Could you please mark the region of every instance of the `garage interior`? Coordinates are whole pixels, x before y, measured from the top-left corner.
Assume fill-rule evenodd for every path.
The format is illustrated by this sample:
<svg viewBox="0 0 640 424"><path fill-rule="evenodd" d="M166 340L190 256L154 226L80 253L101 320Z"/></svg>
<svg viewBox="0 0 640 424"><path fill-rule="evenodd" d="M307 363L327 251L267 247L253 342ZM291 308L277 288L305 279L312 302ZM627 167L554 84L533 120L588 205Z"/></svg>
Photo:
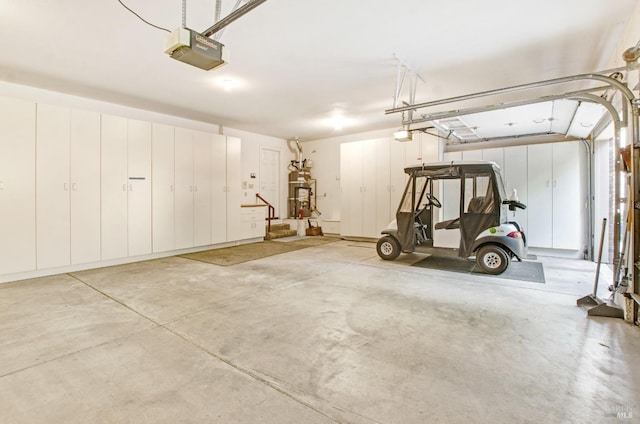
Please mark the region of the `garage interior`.
<svg viewBox="0 0 640 424"><path fill-rule="evenodd" d="M636 0L517 3L498 0L444 4L328 1L316 4L286 0L219 0L107 1L94 4L65 0L0 5L3 56L0 60L0 405L4 422L432 423L635 422L639 412L638 271L640 247L638 117L640 38L640 5ZM382 260L376 242L395 220L407 181L406 168L431 162L492 161L499 167L507 197L527 206L507 212L523 229L529 250L521 262L513 257L505 273L491 276L476 267L475 257L455 257L460 238L445 238L433 254L406 250L394 260ZM433 223L453 221L464 214L465 183L442 181L430 188L440 207L431 209ZM536 274L522 270L535 264Z"/></svg>

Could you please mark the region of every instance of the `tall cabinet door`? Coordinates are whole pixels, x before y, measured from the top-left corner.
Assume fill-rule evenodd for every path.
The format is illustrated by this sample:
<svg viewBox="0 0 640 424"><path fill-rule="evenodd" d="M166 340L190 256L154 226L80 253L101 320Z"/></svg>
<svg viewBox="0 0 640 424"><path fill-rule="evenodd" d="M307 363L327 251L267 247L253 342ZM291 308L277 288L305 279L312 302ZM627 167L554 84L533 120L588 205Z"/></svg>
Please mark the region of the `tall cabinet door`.
<svg viewBox="0 0 640 424"><path fill-rule="evenodd" d="M71 214L71 263L76 264L100 261L101 256L100 211L100 113L94 112L71 110L70 158L71 164L70 172L71 192L70 206Z"/></svg>
<svg viewBox="0 0 640 424"><path fill-rule="evenodd" d="M363 211L362 158L362 143L358 142L350 142L341 145L341 177L341 234L345 236L362 236L363 229L362 216Z"/></svg>
<svg viewBox="0 0 640 424"><path fill-rule="evenodd" d="M583 213L580 209L580 199L581 195L579 162L580 151L578 142L561 142L553 144L553 159L552 163L553 173L553 215L552 219L553 225L553 232L552 247L559 249L569 249L576 250L580 248L580 235Z"/></svg>
<svg viewBox="0 0 640 424"><path fill-rule="evenodd" d="M0 275L34 270L36 266L36 212L35 198L36 185L35 178L36 172L34 159L36 155L35 141L36 137L36 106L35 102L0 97L0 167Z"/></svg>
<svg viewBox="0 0 640 424"><path fill-rule="evenodd" d="M530 230L527 234L528 245L532 247L551 248L553 234L552 230L553 206L552 179L552 144L527 145L528 205L528 226Z"/></svg>
<svg viewBox="0 0 640 424"><path fill-rule="evenodd" d="M133 120L128 120L128 244L129 256L148 254L152 252L152 224L151 169L151 123Z"/></svg>
<svg viewBox="0 0 640 424"><path fill-rule="evenodd" d="M128 212L127 204L128 198L128 171L127 162L128 146L127 122L126 118L102 114L101 161L101 227L102 259L106 260L124 257L128 256L128 230L127 226Z"/></svg>
<svg viewBox="0 0 640 424"><path fill-rule="evenodd" d="M387 227L391 220L390 208L389 206L391 201L390 182L390 151L389 145L390 141L387 139L381 139L376 142L376 179L375 183L376 187L376 224L374 237L379 237L381 231Z"/></svg>
<svg viewBox="0 0 640 424"><path fill-rule="evenodd" d="M407 176L404 171L405 165L405 151L406 147L404 142L391 141L390 144L389 154L390 162L390 181L389 190L390 194L389 213L391 219L395 219L397 210L405 188L407 180Z"/></svg>
<svg viewBox="0 0 640 424"><path fill-rule="evenodd" d="M227 237L229 241L242 239L241 210L242 197L241 186L241 139L234 137L227 137Z"/></svg>
<svg viewBox="0 0 640 424"><path fill-rule="evenodd" d="M212 134L196 131L194 135L194 163L193 167L194 177L194 246L200 246L211 244L211 156Z"/></svg>
<svg viewBox="0 0 640 424"><path fill-rule="evenodd" d="M175 248L178 249L193 247L194 243L194 234L193 230L194 226L193 191L193 166L194 156L193 143L194 131L181 128L175 128Z"/></svg>
<svg viewBox="0 0 640 424"><path fill-rule="evenodd" d="M213 139L211 147L211 160L212 166L211 173L212 177L211 182L211 243L215 244L222 243L227 241L227 188L227 164L226 157L227 146L226 137L222 135L213 135Z"/></svg>
<svg viewBox="0 0 640 424"><path fill-rule="evenodd" d="M152 129L152 200L153 252L161 252L174 250L174 227L175 223L174 186L174 127L160 124L153 124Z"/></svg>
<svg viewBox="0 0 640 424"><path fill-rule="evenodd" d="M38 104L37 109L36 175L37 258L37 269L51 268L70 264L70 205L69 188L70 148L70 109L62 107Z"/></svg>
<svg viewBox="0 0 640 424"><path fill-rule="evenodd" d="M511 196L514 189L520 202L527 205L527 209L516 209L516 212L509 211L509 219L518 222L524 229L526 235L529 236L528 214L529 206L527 177L528 179L527 146L512 146L504 148L504 183L507 196Z"/></svg>
<svg viewBox="0 0 640 424"><path fill-rule="evenodd" d="M362 222L362 236L376 238L380 231L377 227L376 207L376 175L380 170L376 168L377 158L377 149L376 140L367 140L362 143L361 174L362 196L361 194L362 202L361 209L362 213L360 219Z"/></svg>

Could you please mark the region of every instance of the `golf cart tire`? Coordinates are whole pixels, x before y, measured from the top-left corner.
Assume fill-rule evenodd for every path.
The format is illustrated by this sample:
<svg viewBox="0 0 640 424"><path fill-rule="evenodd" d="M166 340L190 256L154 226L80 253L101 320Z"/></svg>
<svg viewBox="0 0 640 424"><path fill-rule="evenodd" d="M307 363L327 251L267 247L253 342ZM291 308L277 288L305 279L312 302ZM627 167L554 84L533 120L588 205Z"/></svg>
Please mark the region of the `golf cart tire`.
<svg viewBox="0 0 640 424"><path fill-rule="evenodd" d="M508 252L500 246L493 244L489 244L481 247L478 251L476 257L476 261L478 265L485 273L493 275L498 275L504 272L508 268L510 260L510 256Z"/></svg>
<svg viewBox="0 0 640 424"><path fill-rule="evenodd" d="M401 253L399 243L394 237L390 236L382 236L377 242L376 249L379 256L381 258L384 260L395 260L399 255Z"/></svg>

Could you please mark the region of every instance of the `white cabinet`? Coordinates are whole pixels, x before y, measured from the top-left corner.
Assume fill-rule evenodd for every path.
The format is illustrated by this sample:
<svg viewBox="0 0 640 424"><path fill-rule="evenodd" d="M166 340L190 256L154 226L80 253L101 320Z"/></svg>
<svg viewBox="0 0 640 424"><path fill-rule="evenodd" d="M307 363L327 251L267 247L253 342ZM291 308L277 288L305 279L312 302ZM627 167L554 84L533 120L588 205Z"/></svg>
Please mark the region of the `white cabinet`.
<svg viewBox="0 0 640 424"><path fill-rule="evenodd" d="M127 138L127 119L109 115L102 115L101 148L101 230L102 260L128 257L128 230L127 226L128 210L127 204L128 200L128 178L127 157L128 153Z"/></svg>
<svg viewBox="0 0 640 424"><path fill-rule="evenodd" d="M368 140L341 144L341 235L349 236L377 238L388 223L390 214L388 206L390 199L390 174L388 170L389 146L385 140ZM385 164L386 168L379 168Z"/></svg>
<svg viewBox="0 0 640 424"><path fill-rule="evenodd" d="M219 135L213 135L213 140L211 148L212 175L211 186L211 202L212 206L211 215L211 242L214 244L222 243L227 241L227 164L226 158L227 152L227 141L225 136Z"/></svg>
<svg viewBox="0 0 640 424"><path fill-rule="evenodd" d="M201 246L211 244L211 189L212 185L211 180L211 172L212 164L211 159L213 134L195 131L194 136L194 161L193 165L194 181L194 192L193 196L194 208L194 246Z"/></svg>
<svg viewBox="0 0 640 424"><path fill-rule="evenodd" d="M552 179L553 179L552 162L553 147L551 144L527 145L527 160L528 202L527 206L528 210L528 223L527 240L530 247L552 248L553 236L552 230L553 204Z"/></svg>
<svg viewBox="0 0 640 424"><path fill-rule="evenodd" d="M395 208L391 208L391 180L390 182L391 171L387 172L390 168L390 145L393 141L386 139L381 139L376 141L376 167L375 175L376 197L375 201L376 207L376 219L374 231L379 232L386 228L392 219L395 219ZM390 211L394 209L393 215Z"/></svg>
<svg viewBox="0 0 640 424"><path fill-rule="evenodd" d="M243 239L242 221L240 216L242 198L241 185L241 139L219 135L212 135L211 154L211 243L214 244Z"/></svg>
<svg viewBox="0 0 640 424"><path fill-rule="evenodd" d="M101 256L100 208L100 114L91 112L87 112L43 104L38 104L37 112L36 173L37 259L37 269L45 269L67 265L99 261Z"/></svg>
<svg viewBox="0 0 640 424"><path fill-rule="evenodd" d="M553 159L552 163L553 175L553 214L552 218L553 226L552 248L576 250L581 249L581 233L583 222L582 217L586 209L582 206L587 202L581 202L580 156L581 152L579 142L553 143Z"/></svg>
<svg viewBox="0 0 640 424"><path fill-rule="evenodd" d="M362 223L363 207L363 191L365 188L362 181L363 155L363 146L361 141L341 144L341 171L340 175L341 181L341 235L346 236L363 236L364 232Z"/></svg>
<svg viewBox="0 0 640 424"><path fill-rule="evenodd" d="M71 263L76 264L100 261L101 256L100 182L100 136L101 126L99 113L79 110L71 110L70 153L70 179L71 187L70 210L71 242Z"/></svg>
<svg viewBox="0 0 640 424"><path fill-rule="evenodd" d="M581 232L584 221L584 212L581 208L580 201L583 189L581 184L580 169L580 151L578 142L562 142L549 144L528 146L528 228L527 235L530 246L537 247L576 250L580 250L582 241Z"/></svg>
<svg viewBox="0 0 640 424"><path fill-rule="evenodd" d="M582 154L579 142L558 142L543 144L465 151L461 154L462 160L488 160L496 162L501 168L507 196L511 196L513 189L517 190L518 199L528 207L524 210L518 209L514 212L509 211L509 219L517 221L524 227L529 247L580 250L584 241L582 232L585 221L586 209L581 199L585 196L585 189L581 175ZM443 198L444 219L452 219L451 212L447 206L447 192L453 191L446 188ZM456 160L460 158L460 153L445 153L445 160Z"/></svg>
<svg viewBox="0 0 640 424"><path fill-rule="evenodd" d="M482 159L486 161L491 161L496 163L500 168L500 169L504 171L504 148L492 148L488 149L482 149Z"/></svg>
<svg viewBox="0 0 640 424"><path fill-rule="evenodd" d="M36 266L36 223L35 210L36 188L35 179L36 171L35 167L36 113L36 104L33 102L0 97L0 167L0 275L34 270Z"/></svg>
<svg viewBox="0 0 640 424"><path fill-rule="evenodd" d="M43 269L63 266L70 264L70 199L69 194L70 186L69 179L70 157L70 109L61 107L42 104L38 104L37 111L36 174L36 203L37 231L36 235L37 257L37 269Z"/></svg>
<svg viewBox="0 0 640 424"><path fill-rule="evenodd" d="M193 203L193 162L194 158L193 143L194 131L181 128L175 128L175 248L178 249L193 247L193 218L194 214Z"/></svg>
<svg viewBox="0 0 640 424"><path fill-rule="evenodd" d="M265 220L266 214L264 205L242 205L241 210L242 240L243 239L264 238L265 234Z"/></svg>
<svg viewBox="0 0 640 424"><path fill-rule="evenodd" d="M390 171L389 180L389 191L390 195L389 204L389 215L391 219L395 219L397 210L405 188L407 180L407 176L404 171L405 165L406 143L391 140L389 146L389 167Z"/></svg>
<svg viewBox="0 0 640 424"><path fill-rule="evenodd" d="M137 256L264 236L264 207L253 208L253 215L241 209L242 195L241 174L241 140L225 136L64 107L0 97L0 235L0 275L19 273Z"/></svg>
<svg viewBox="0 0 640 424"><path fill-rule="evenodd" d="M151 123L129 119L128 124L128 256L134 256L152 253L152 222L151 151L152 146L151 129Z"/></svg>
<svg viewBox="0 0 640 424"><path fill-rule="evenodd" d="M226 183L227 231L227 240L230 241L241 239L240 207L242 202L241 181L241 139L233 137L227 137L226 143L227 147L226 164Z"/></svg>
<svg viewBox="0 0 640 424"><path fill-rule="evenodd" d="M506 195L511 196L514 189L515 189L519 201L528 206L527 209L518 209L509 212L509 219L517 222L524 228L527 238L529 234L528 213L529 209L528 192L528 171L527 146L513 146L504 148L504 162L502 166Z"/></svg>
<svg viewBox="0 0 640 424"><path fill-rule="evenodd" d="M174 236L175 215L174 194L174 127L155 123L152 126L152 190L153 252L163 252L175 249Z"/></svg>

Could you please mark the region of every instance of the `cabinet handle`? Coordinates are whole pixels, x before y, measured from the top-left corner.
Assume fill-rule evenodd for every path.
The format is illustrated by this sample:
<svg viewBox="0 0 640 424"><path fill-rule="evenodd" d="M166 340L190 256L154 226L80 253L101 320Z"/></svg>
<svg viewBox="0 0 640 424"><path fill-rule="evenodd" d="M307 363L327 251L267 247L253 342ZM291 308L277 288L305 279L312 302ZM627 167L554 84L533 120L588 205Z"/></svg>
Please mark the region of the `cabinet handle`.
<svg viewBox="0 0 640 424"><path fill-rule="evenodd" d="M2 181L0 181L0 190L4 190L4 182Z"/></svg>
<svg viewBox="0 0 640 424"><path fill-rule="evenodd" d="M65 182L63 185L63 187L64 191L68 191L68 183Z"/></svg>
<svg viewBox="0 0 640 424"><path fill-rule="evenodd" d="M126 193L127 189L127 184L123 184L123 188L122 186L123 191L125 191Z"/></svg>
<svg viewBox="0 0 640 424"><path fill-rule="evenodd" d="M76 183L72 183L72 190L75 191L77 190L77 185Z"/></svg>
<svg viewBox="0 0 640 424"><path fill-rule="evenodd" d="M556 188L557 186L557 180L553 180L553 188Z"/></svg>
<svg viewBox="0 0 640 424"><path fill-rule="evenodd" d="M191 192L195 191L193 190L193 186L190 186L190 192Z"/></svg>
<svg viewBox="0 0 640 424"><path fill-rule="evenodd" d="M170 185L170 191L173 192L174 190L174 185Z"/></svg>
<svg viewBox="0 0 640 424"><path fill-rule="evenodd" d="M194 185L194 192L197 192L198 190L197 184L195 187Z"/></svg>
<svg viewBox="0 0 640 424"><path fill-rule="evenodd" d="M547 188L550 187L550 181L548 180L546 180L546 186Z"/></svg>

